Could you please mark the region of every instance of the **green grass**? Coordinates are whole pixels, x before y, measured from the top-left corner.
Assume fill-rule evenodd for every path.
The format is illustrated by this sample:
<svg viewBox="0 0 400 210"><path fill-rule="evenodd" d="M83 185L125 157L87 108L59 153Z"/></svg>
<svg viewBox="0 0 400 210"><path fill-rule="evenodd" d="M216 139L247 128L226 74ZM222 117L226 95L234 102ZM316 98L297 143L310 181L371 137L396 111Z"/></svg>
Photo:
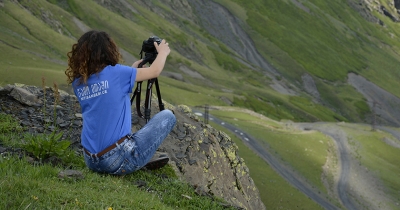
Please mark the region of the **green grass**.
<svg viewBox="0 0 400 210"><path fill-rule="evenodd" d="M351 141L357 143L352 143L356 150L355 156L360 162L362 166L367 167L371 171L372 175L378 177L384 184L389 195L391 195L395 202L399 202L400 200L399 194L400 190L400 184L399 180L400 170L398 162L399 159L400 149L389 145L384 140L384 138L395 139L392 135L385 132L372 132L369 126L359 126L357 127L342 127L346 132L348 134Z"/></svg>
<svg viewBox="0 0 400 210"><path fill-rule="evenodd" d="M53 166L46 164L33 164L28 162L25 157L21 158L16 155L12 155L3 152L0 156L0 196L3 200L0 205L0 209L113 209L223 209L227 209L222 200L216 197L200 196L195 193L194 188L177 177L170 165L154 171L138 171L132 174L124 176L115 176L95 173L76 164L73 169L81 171L84 175L84 179L64 178L58 178L59 172L66 169L61 166ZM0 113L0 144L14 148L20 144L22 129L13 117ZM139 182L145 184L141 187L137 186Z"/></svg>
<svg viewBox="0 0 400 210"><path fill-rule="evenodd" d="M325 193L327 192L321 180L322 170L322 166L326 163L327 152L329 148L329 143L330 139L321 133L317 132L307 133L303 133L299 131L289 130L276 126L276 124L259 118L246 116L245 114L238 112L211 111L211 114L230 123L242 129L257 139L264 147L264 149L272 153L285 164L287 164L298 172L301 176L305 178L309 184L316 187L319 191Z"/></svg>
<svg viewBox="0 0 400 210"><path fill-rule="evenodd" d="M171 80L162 83L167 85L164 98L173 104L203 105L205 102L216 105L225 105L220 96L228 98L237 106L248 108L275 119L288 119L296 121L362 121L364 116L370 112L360 94L355 94L357 99L349 103L348 85L343 83L348 71L358 72L376 82L389 91L397 93L397 86L390 82L390 77L396 78L395 66L400 62L396 55L400 47L384 33L400 31L388 22L388 29L383 30L364 21L347 10L340 12L342 19L325 4L317 2L314 6L306 5L314 10L313 15L298 11L297 7L287 2L278 3L270 2L265 5L258 1L251 2L219 0L219 2L244 21L242 25L253 39L260 53L281 72L280 80L284 78L293 83L301 84L300 76L307 72L315 76L317 84L325 79L333 83L317 86L322 97L333 109L312 103L308 96L289 97L275 92L269 85L272 80L260 72L251 70L231 56L235 53L219 40L211 36L195 22L185 20L180 24L176 24L133 2L130 2L140 14L132 13L124 13L127 18L115 13L119 8L107 9L94 1L47 1L43 0L29 1L24 0L17 3L7 1L0 11L0 50L0 63L4 68L0 68L1 85L15 82L38 85L41 76L65 86L66 53L70 50L71 46L82 33L73 19L75 17L91 28L109 32L119 46L136 57L143 40L154 34L167 39L171 44L172 52L165 71L182 73L187 84ZM193 71L200 73L205 79L197 79L183 73L179 68L183 64ZM173 13L172 9L157 0L154 4L166 12ZM354 28L360 28L377 38L368 39L362 32L355 32ZM377 39L381 39L393 47L380 48ZM385 73L378 79L378 66L385 67ZM46 24L43 18L44 10L53 22ZM258 18L265 19L268 30L260 22ZM342 5L332 1L334 9ZM226 93L223 89L233 90L233 93ZM362 71L368 67L373 71ZM22 6L30 9L30 14ZM345 90L337 93L337 89ZM375 56L375 51L380 53Z"/></svg>
<svg viewBox="0 0 400 210"><path fill-rule="evenodd" d="M40 46L40 48L36 48L39 50L41 48L48 54L55 58L61 59L65 59L67 58L65 50L73 44L73 40L70 38L62 35L58 33L52 29L42 21L36 18L32 18L32 15L28 11L16 4L6 1L5 4L5 8L1 11L7 13L10 17L6 19L11 18L15 20L18 20L18 24L6 25L12 29L13 29L18 27L20 31L23 31L21 35L25 35L28 40L35 42L35 44ZM29 30L24 29L24 27L29 27Z"/></svg>
<svg viewBox="0 0 400 210"><path fill-rule="evenodd" d="M233 133L221 126L211 122L212 126L227 133L239 147L239 156L244 159L246 164L250 170L250 174L260 192L260 197L267 209L323 209L323 208L310 199L301 192L295 188L284 179L275 171L267 163L251 150Z"/></svg>
<svg viewBox="0 0 400 210"><path fill-rule="evenodd" d="M332 140L324 134L314 131L310 131L306 132L297 130L290 127L290 122L278 122L254 116L239 110L226 107L231 111L215 110L210 110L210 114L238 127L258 140L264 148L280 160L283 164L287 165L291 168L317 191L327 197L327 190L321 179L322 171L322 167L325 163L328 155L328 151L332 150ZM394 202L399 202L400 198L397 195L400 190L399 179L400 169L398 166L398 161L400 149L392 146L384 141L385 138L394 139L392 135L382 131L372 132L370 126L346 123L339 126L348 134L349 143L353 150L352 155L360 162L361 166L367 168L371 175L386 186L384 190ZM239 154L245 161L250 170L250 174L260 191L261 198L267 206L271 205L273 209L279 208L270 200L270 196L281 195L279 190L288 191L292 187L279 184L279 188L266 181L274 178L274 175L266 172L273 169L253 152L238 138L231 132L212 122L213 126L229 134L239 147ZM265 194L269 187L275 187L273 192ZM332 174L326 174L328 178L333 180ZM338 203L338 201L329 198L331 202ZM295 207L291 206L286 208L292 209ZM279 199L276 196L272 199Z"/></svg>
<svg viewBox="0 0 400 210"><path fill-rule="evenodd" d="M395 95L400 96L397 83L400 78L398 71L400 48L400 27L381 14L374 12L377 17L385 23L385 27L365 21L362 17L352 10L344 0L323 2L314 0L301 2L312 11L307 13L294 5L291 1L269 2L258 0L251 1L237 0L216 0L243 21L242 26L253 39L258 51L291 83L301 85L301 76L306 73L311 74L316 82L321 97L332 109L316 104L307 96L286 96L273 91L269 85L270 79L257 72L252 72L244 68L231 56L233 52L191 20L176 19L177 24L165 18L132 1L128 1L140 14L130 14L128 19L102 7L94 1L62 0L38 0L32 1L24 0L19 2L5 1L0 13L0 85L17 82L41 86L41 78L45 77L47 81L65 84L66 55L74 42L82 33L72 18L76 17L91 28L108 31L119 45L134 56L138 54L142 41L152 35L158 35L170 41L172 52L166 67L168 71L180 73L179 65L183 64L204 76L204 80L192 78L184 74L186 83L167 78L160 77L162 98L173 104L202 105L206 103L213 105L226 105L219 97L225 97L234 102L234 105L248 108L276 120L286 119L296 121L341 121L360 122L370 111L363 96L346 83L347 72L355 72ZM264 124L235 111L236 116L247 124L255 123L247 129L251 134L261 137L277 138L283 140L271 142L283 160L295 165L300 164L291 158L291 153L303 151L307 145L319 145L318 136L310 137L309 143L297 148L299 142L308 142L302 134L295 134L292 139L286 132L271 132L280 125L268 123L273 128L262 130L260 124ZM50 11L53 19L61 24L60 32L44 23L42 16L42 10ZM175 12L160 1L153 1L158 8L171 13ZM318 165L322 162L323 152L311 154L306 158L316 159ZM273 202L273 192L266 194L260 190L264 195L272 198L269 202ZM286 151L282 142L290 145ZM221 89L233 90L229 94ZM319 186L317 180L308 179ZM309 170L317 175L318 170ZM387 1L381 1L384 5L388 6ZM380 163L372 163L373 168ZM273 176L270 171L262 171ZM394 180L388 176L387 180Z"/></svg>
<svg viewBox="0 0 400 210"><path fill-rule="evenodd" d="M69 179L70 178L62 179L58 178L58 173L65 169L46 165L33 165L24 160L20 160L15 157L4 156L0 156L0 167L4 169L0 171L0 195L3 200L0 208L5 209L107 209L193 209L225 209L218 200L214 201L207 197L203 197L196 195L192 187L184 183L177 178L169 176L174 173L171 167L167 167L153 172L138 171L131 175L123 176L118 176L104 175L92 172L87 169L81 169L85 178L81 180ZM139 182L147 184L142 187L136 186Z"/></svg>
<svg viewBox="0 0 400 210"><path fill-rule="evenodd" d="M157 80L159 80L160 89L162 97L165 100L176 105L183 104L190 106L196 106L203 105L208 102L212 102L212 104L219 105L227 105L222 101L220 99L220 97L225 96L223 97L232 98L232 94L213 90L205 87L200 87L196 85L186 83L169 78L165 77L161 77Z"/></svg>
<svg viewBox="0 0 400 210"><path fill-rule="evenodd" d="M253 30L249 32L260 52L268 60L272 62L289 81L301 83L300 76L306 72L324 80L320 82L334 81L336 84L328 84L332 89L319 90L323 96L335 95L335 88L341 88L342 84L337 84L337 81L345 82L348 72L357 72L392 93L398 95L399 93L396 83L400 74L394 71L399 64L399 30L392 21L380 14L376 14L389 27L383 27L366 21L343 1L327 2L315 1L301 2L304 6L310 9L310 13L303 11L290 1L280 2L266 2L258 0L248 2L241 0L236 0L226 7L239 14L231 5L238 5L247 10L247 18L244 19ZM337 103L333 103L335 100L327 101L333 106L339 109L345 117L357 121L361 120L354 113L364 115L367 110L359 110L359 104L345 103L341 100ZM386 5L386 1L379 1ZM338 99L344 97L339 95Z"/></svg>

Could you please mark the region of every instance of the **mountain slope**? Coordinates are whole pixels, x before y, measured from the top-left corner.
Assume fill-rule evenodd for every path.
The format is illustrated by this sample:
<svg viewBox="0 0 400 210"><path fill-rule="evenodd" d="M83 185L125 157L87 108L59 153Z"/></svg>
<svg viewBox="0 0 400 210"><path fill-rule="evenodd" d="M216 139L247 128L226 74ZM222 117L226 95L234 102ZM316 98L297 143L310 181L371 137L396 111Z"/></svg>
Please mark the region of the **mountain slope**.
<svg viewBox="0 0 400 210"><path fill-rule="evenodd" d="M75 40L85 31L91 29L104 30L111 34L120 47L126 63L129 64L139 58L141 42L151 35L157 35L168 40L173 49L164 75L173 79L162 79L163 95L166 100L179 104L173 93L184 94L186 98L193 98L188 105L203 105L205 100L212 104L243 106L275 119L290 119L296 121L338 121L370 122L373 114L372 104L367 102L364 96L347 82L347 74L352 72L360 75L398 97L396 82L400 76L396 71L396 66L399 62L398 50L399 46L396 23L383 14L379 13L381 6L371 12L365 8L357 8L364 16L373 17L381 22L370 22L357 12L352 1L344 1L321 3L317 1L290 1L274 2L254 1L250 2L221 0L215 1L127 1L97 1L51 0L23 1L2 1L1 6L1 50L2 54L0 74L3 83L18 82L40 85L40 77L45 76L61 84L66 84L61 75L66 66L66 54ZM37 76L28 78L23 76L33 72ZM389 5L387 1L382 1L382 5ZM196 101L199 91L202 96ZM391 123L382 118L382 123Z"/></svg>
<svg viewBox="0 0 400 210"><path fill-rule="evenodd" d="M125 64L129 64L138 59L142 41L153 35L167 39L172 49L166 68L159 80L163 99L174 104L186 104L190 106L201 106L207 103L212 105L245 107L276 120L289 120L298 122L331 121L361 122L399 126L399 94L397 82L399 78L399 33L396 9L391 1L383 0L371 2L367 1L343 0L322 2L316 0L254 1L232 0L196 1L178 0L154 1L132 0L34 0L0 0L0 85L16 82L41 86L42 77L60 84L63 89L69 90L64 73L67 61L66 54L79 36L86 31L92 29L105 30L115 39L122 52Z"/></svg>

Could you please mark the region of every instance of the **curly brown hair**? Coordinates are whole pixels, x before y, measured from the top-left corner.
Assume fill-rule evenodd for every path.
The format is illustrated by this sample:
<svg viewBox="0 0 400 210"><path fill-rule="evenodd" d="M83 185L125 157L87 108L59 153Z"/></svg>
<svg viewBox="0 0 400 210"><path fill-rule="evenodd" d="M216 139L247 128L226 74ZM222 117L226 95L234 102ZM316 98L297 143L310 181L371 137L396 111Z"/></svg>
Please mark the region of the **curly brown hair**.
<svg viewBox="0 0 400 210"><path fill-rule="evenodd" d="M121 56L115 43L107 33L102 31L91 30L82 35L79 39L77 43L72 46L72 50L67 53L68 59L68 67L65 72L68 78L67 77L68 84L71 84L74 80L79 78L79 84L86 84L88 79L91 75L96 74L100 72L108 65L115 65L121 60Z"/></svg>

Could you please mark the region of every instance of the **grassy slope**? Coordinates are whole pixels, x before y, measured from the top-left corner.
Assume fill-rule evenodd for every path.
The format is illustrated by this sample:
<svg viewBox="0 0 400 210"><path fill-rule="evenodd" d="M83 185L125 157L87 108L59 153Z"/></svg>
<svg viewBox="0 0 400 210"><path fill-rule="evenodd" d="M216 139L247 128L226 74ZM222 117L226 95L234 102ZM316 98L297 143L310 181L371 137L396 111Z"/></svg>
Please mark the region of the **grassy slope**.
<svg viewBox="0 0 400 210"><path fill-rule="evenodd" d="M66 62L66 55L65 50L72 45L73 40L57 33L44 23L35 18L28 12L19 5L6 1L4 8L0 10L0 14L2 22L0 29L3 33L0 33L0 51L1 61L0 76L2 79L1 83L5 84L17 82L38 85L40 83L42 76L53 78L55 82L62 83L66 80L60 76L65 67L61 64Z"/></svg>
<svg viewBox="0 0 400 210"><path fill-rule="evenodd" d="M229 123L237 126L257 139L264 146L266 150L280 159L284 165L285 164L294 169L307 183L311 184L316 191L327 197L327 189L322 180L322 166L325 164L328 150L332 150L333 141L325 135L318 132L302 132L287 126L283 123L276 122L255 117L241 111L210 111L213 115ZM360 165L368 169L370 175L383 183L385 193L395 202L399 201L398 193L400 189L400 182L398 174L400 173L397 161L399 157L399 149L389 145L383 141L386 138L395 138L389 134L384 132L372 132L369 126L345 123L347 124L340 124L348 136L349 142L352 149L352 156L360 161ZM296 209L295 204L290 202L299 198L298 192L293 194L292 190L282 178L271 172L271 167L258 157L243 144L242 140L238 139L235 134L225 130L219 125L212 124L217 128L225 131L231 135L239 147L239 154L246 160L246 164L249 168L253 179L260 190L260 193L265 205L274 209L281 207L281 203L275 202L281 199L286 200L289 194L290 200L283 207L290 209ZM324 174L329 182L333 183L334 174ZM330 201L338 205L339 201L335 200L331 196ZM312 201L304 202L304 205L309 205ZM276 182L280 184L275 185Z"/></svg>
<svg viewBox="0 0 400 210"><path fill-rule="evenodd" d="M24 160L19 160L15 157L0 156L0 167L6 170L1 170L0 194L3 199L0 208L5 209L118 209L197 209L201 208L214 209L227 209L219 203L214 201L210 198L196 195L192 187L175 178L165 178L167 173L173 173L170 167L150 173L148 172L140 171L132 175L120 177L116 176L103 175L91 172L87 169L83 169L82 171L85 178L81 180L69 179L59 179L58 174L63 168L46 165L33 165ZM141 182L144 186L138 187Z"/></svg>
<svg viewBox="0 0 400 210"><path fill-rule="evenodd" d="M56 19L61 22L65 29L63 35L55 32L47 25L17 4L5 0L5 7L0 9L0 72L1 84L17 82L40 85L42 76L61 84L65 82L63 71L66 67L66 56L75 38L80 35L79 28L72 22L72 16L76 16L92 28L107 30L116 40L118 44L133 55L137 55L142 40L153 34L168 38L172 43L179 44L179 40L192 41L208 67L186 58L174 50L171 54L167 71L177 72L178 63L183 63L204 76L215 85L206 86L204 81L186 77L192 85L167 78L161 77L163 98L174 104L202 105L206 102L217 105L224 105L219 97L224 96L234 101L236 105L245 106L264 114L274 119L285 119L310 121L319 120L327 121L344 120L360 120L362 115L369 111L362 96L351 87L344 85L346 73L352 71L357 72L394 94L398 94L396 82L399 76L396 70L399 49L397 37L389 38L388 33L399 34L398 27L377 13L388 27L384 28L364 21L341 1L325 3L311 1L303 3L313 11L313 15L307 14L287 1L275 2L219 0L237 16L248 23L251 28L250 33L259 48L260 53L275 65L289 81L298 81L300 75L307 71L316 76L332 82L316 81L323 98L330 104L341 109L345 118L325 108L314 104L306 98L283 96L271 90L264 78L244 72L235 72L235 69L225 70L219 66L234 61L230 57L217 52L222 49L219 42L189 22L188 27L208 41L197 40L192 36L187 34L181 29L139 6L135 5L144 15L137 15L137 21L129 21L101 7L92 1L68 1L68 9L64 10L43 0L20 2L31 8L43 8L51 11ZM305 149L306 145L297 148L296 144L301 141L301 134L297 135L297 142L286 138L286 133L262 131L256 124L247 128L252 133L267 132L258 135L268 137L275 144L274 149L284 161L296 167L301 165L289 154ZM322 183L314 176L320 172L318 166L323 162L324 154L315 154L314 159L318 160L310 174L298 169L308 180L320 188ZM250 154L246 161L252 162L249 166L253 172L260 161ZM291 148L288 154L277 139L286 139ZM269 197L277 188L268 188L265 192L261 186L262 195ZM262 171L252 173L255 178L267 172L272 177L277 177L272 172ZM233 94L220 91L221 87L234 90ZM262 186L268 185L268 181L254 179ZM284 185L281 181L275 186L279 188ZM276 199L267 198L269 204ZM317 139L310 138L311 145ZM161 31L159 24L165 27ZM308 158L306 154L300 158ZM283 192L290 188L284 187ZM206 45L211 43L211 48Z"/></svg>
<svg viewBox="0 0 400 210"><path fill-rule="evenodd" d="M385 190L395 198L397 203L400 201L399 193L400 189L399 179L400 169L398 162L400 152L400 148L395 148L384 141L385 138L391 139L395 138L392 135L385 132L371 132L370 129L363 126L347 126L343 128L349 136L350 143L354 149L356 158L361 162L359 163L370 170L372 175L378 177L379 181L383 182L386 189Z"/></svg>
<svg viewBox="0 0 400 210"><path fill-rule="evenodd" d="M142 40L153 34L168 38L174 45L181 47L193 44L195 53L199 54L203 63L199 63L193 60L189 60L175 50L171 54L167 67L167 71L183 73L177 69L182 63L207 78L203 80L196 79L184 74L185 80L193 84L195 88L202 91L186 92L186 98L196 98L199 92L206 95L212 91L212 95L222 95L234 101L235 105L248 107L275 119L285 118L297 121L310 121L361 120L355 113L359 113L359 107L353 104L363 102L363 100L349 102L340 97L330 98L332 91L329 87L321 90L326 90L326 94L322 94L332 106L338 107L342 110L351 110L343 113L335 113L323 106L311 105L319 109L309 108L301 104L303 100L308 104L313 104L312 100L291 98L279 94L269 88L268 79L258 73L251 71L237 62L226 47L217 40L205 33L202 29L190 22L186 21L184 27L178 27L137 5L133 4L140 14L132 14L133 19L126 19L100 6L92 1L78 1L70 0L63 4L63 10L55 4L42 0L20 2L34 12L29 13L18 5L14 3L6 2L5 7L1 10L5 15L1 20L2 29L12 35L2 34L1 40L6 40L11 45L40 54L57 61L50 62L42 57L4 46L2 51L7 59L2 61L8 68L1 68L2 84L18 82L38 85L42 76L48 77L61 85L65 83L63 72L66 67L66 54L69 50L74 38L80 36L79 28L73 21L71 17L75 16L91 28L109 31L120 46L133 55L137 55ZM265 37L258 39L262 35L267 35L257 31L255 26L252 26L256 42L261 41L260 49L268 49L259 51L268 58L272 56L278 59L269 59L282 69L283 75L293 81L305 71L300 62L293 59L290 53L284 52L285 48L281 46L272 39L265 42ZM163 95L174 104L182 104L181 100L173 95L182 88L183 84L179 82L169 82L169 86ZM50 17L61 24L61 34L53 31L40 18L42 10L47 10L54 14ZM249 24L252 17L246 14L250 9L237 4L225 2L229 9L233 10L240 18L249 18ZM218 105L225 103L217 97L210 97L207 103ZM195 100L187 104L200 105L204 104L203 100ZM57 49L47 49L50 43L57 43ZM37 28L46 28L42 30L32 33L31 25ZM33 70L35 76L25 77L33 74L19 74ZM34 40L36 44L29 45L28 41L23 42L20 40ZM234 93L226 93L221 89L232 89ZM30 20L35 24L26 24L22 20ZM15 20L9 17L9 13L15 15ZM190 30L195 36L186 33L185 30ZM18 66L12 66L8 63L18 63ZM354 95L363 98L353 90ZM18 21L17 17L21 17L22 21ZM257 98L264 98L260 102ZM47 43L40 40L49 40ZM203 37L201 40L195 37ZM55 72L49 72L52 68ZM306 58L301 59L307 62ZM294 42L299 42L295 38Z"/></svg>
<svg viewBox="0 0 400 210"><path fill-rule="evenodd" d="M211 122L212 126L225 132L232 138L239 148L239 156L245 159L246 163L250 170L250 174L259 190L261 199L267 207L267 209L323 209L317 204L292 186L278 174L262 159L251 150L233 133L221 126Z"/></svg>
<svg viewBox="0 0 400 210"><path fill-rule="evenodd" d="M8 148L0 154L0 196L3 200L0 204L0 209L128 209L216 209L235 209L226 206L220 198L209 196L202 196L195 192L194 188L177 177L174 170L170 165L157 170L149 171L140 170L127 176L118 176L96 173L91 171L84 166L83 159L75 153L68 153L69 158L80 160L71 165L66 162L61 165L51 165L47 163L40 163L25 155L27 152L20 149L33 144L26 139L24 130L12 116L0 113L0 146ZM79 170L82 174L81 178L60 177L59 172L68 169ZM37 144L41 142L44 150L50 151L49 145L44 144L50 136L42 136L35 140ZM58 157L62 159L63 154L58 153Z"/></svg>
<svg viewBox="0 0 400 210"><path fill-rule="evenodd" d="M210 111L213 115L243 129L246 133L250 133L256 139L260 140L261 145L265 146L264 149L278 156L284 163L288 164L301 174L311 184L316 187L322 192L326 192L320 178L322 171L322 167L326 161L327 151L329 148L329 138L319 132L313 133L306 133L299 131L287 129L281 124L277 125L261 119L257 117L252 117L244 113L232 111ZM233 118L230 116L236 116Z"/></svg>
<svg viewBox="0 0 400 210"><path fill-rule="evenodd" d="M259 51L279 69L286 78L293 82L301 82L300 75L307 71L316 77L325 80L317 83L322 98L329 104L340 109L340 114L348 119L357 120L364 119L359 114L367 111L361 95L352 88L346 88L345 80L348 72L357 72L388 91L399 96L397 82L400 76L396 70L400 60L398 54L399 44L399 29L385 16L377 15L389 27L383 27L366 21L347 5L347 1L322 2L318 1L302 1L304 5L310 9L309 13L297 7L290 1L252 1L234 0L243 8L247 8L247 16L241 15L243 11L233 12L239 17L245 16L245 20L253 30L251 34L255 41ZM355 99L348 100L347 94L335 90L343 86ZM325 81L332 81L331 85Z"/></svg>

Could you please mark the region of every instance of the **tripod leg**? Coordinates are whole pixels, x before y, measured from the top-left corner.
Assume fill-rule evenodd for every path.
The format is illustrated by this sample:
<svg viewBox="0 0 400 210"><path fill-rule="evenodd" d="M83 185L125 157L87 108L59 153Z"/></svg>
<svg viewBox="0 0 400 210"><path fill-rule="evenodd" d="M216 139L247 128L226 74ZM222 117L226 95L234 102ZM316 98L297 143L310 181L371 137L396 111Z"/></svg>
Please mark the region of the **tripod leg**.
<svg viewBox="0 0 400 210"><path fill-rule="evenodd" d="M139 117L142 118L143 116L141 112L140 111L140 104L141 92L141 88L142 82L138 82L137 85L137 89L136 87L135 94L133 95L137 95L136 98L137 96L136 102L136 106L137 112Z"/></svg>
<svg viewBox="0 0 400 210"><path fill-rule="evenodd" d="M152 91L152 87L154 80L155 79L150 79L152 80L148 80L147 90L146 91L145 108L145 117L146 123L149 121L151 112L151 103Z"/></svg>
<svg viewBox="0 0 400 210"><path fill-rule="evenodd" d="M158 82L158 80L159 79L155 78L156 92L157 92L159 107L160 111L164 110L164 108L165 110L164 105L162 101L160 90Z"/></svg>
<svg viewBox="0 0 400 210"><path fill-rule="evenodd" d="M137 93L138 87L136 87L136 89L134 91L132 96L130 100L131 105L132 105L135 97Z"/></svg>

